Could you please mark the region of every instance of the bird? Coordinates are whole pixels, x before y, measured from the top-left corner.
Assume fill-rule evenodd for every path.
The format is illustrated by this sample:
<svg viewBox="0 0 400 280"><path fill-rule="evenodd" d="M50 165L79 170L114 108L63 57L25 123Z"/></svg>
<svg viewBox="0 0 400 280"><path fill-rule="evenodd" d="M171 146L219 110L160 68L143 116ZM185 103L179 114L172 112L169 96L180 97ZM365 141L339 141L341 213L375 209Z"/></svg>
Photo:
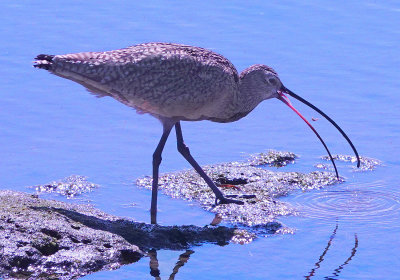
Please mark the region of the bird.
<svg viewBox="0 0 400 280"><path fill-rule="evenodd" d="M175 128L177 148L180 153L205 181L215 194L215 205L232 203L243 205L243 201L234 196L224 195L195 160L184 142L181 125L182 121L200 121L205 120L221 123L228 123L236 121L246 116L261 102L268 99L277 98L292 109L314 132L326 150L334 167L338 180L339 175L333 158L326 144L314 128L292 104L287 95L291 96L310 107L327 119L345 138L357 157L357 166L360 167L360 158L356 149L346 133L328 116L318 108L284 86L277 73L272 67L262 64L255 64L245 69L239 74L234 65L225 57L213 51L204 48L176 43L150 42L110 51L96 52L84 52L60 55L41 54L35 57L34 67L46 70L53 74L81 84L91 93L99 97L109 96L134 109L139 113L146 113L158 119L162 123L163 131L152 158L152 192L150 213L152 225L157 223L157 197L159 173L163 149L172 129Z"/></svg>

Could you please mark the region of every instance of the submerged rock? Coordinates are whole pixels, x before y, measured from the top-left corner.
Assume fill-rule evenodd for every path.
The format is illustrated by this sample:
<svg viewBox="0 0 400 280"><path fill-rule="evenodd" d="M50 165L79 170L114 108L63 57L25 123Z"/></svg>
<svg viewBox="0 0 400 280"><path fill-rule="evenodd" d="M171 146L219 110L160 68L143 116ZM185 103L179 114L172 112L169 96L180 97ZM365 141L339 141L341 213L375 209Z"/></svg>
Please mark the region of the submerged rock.
<svg viewBox="0 0 400 280"><path fill-rule="evenodd" d="M358 169L356 166L352 166L353 170L353 171L358 172L367 171L371 171L376 169L376 167L382 165L382 162L379 160L367 157L361 156L360 157L360 166ZM335 155L333 158L338 161L355 163L358 161L357 160L356 156L346 155ZM320 164L315 165L315 167L325 169L330 169L327 165L319 163ZM331 159L327 156L323 156L322 159L329 161Z"/></svg>
<svg viewBox="0 0 400 280"><path fill-rule="evenodd" d="M143 223L138 223L107 214L87 205L75 205L57 201L40 199L37 195L33 195L10 191L0 191L0 277L26 279L75 279L95 271L106 269L115 269L122 265L138 261L150 249L165 249L180 250L206 242L222 245L228 244L230 240L235 239L239 242L253 237L247 235L232 228L223 227L169 226L151 225Z"/></svg>
<svg viewBox="0 0 400 280"><path fill-rule="evenodd" d="M288 152L269 151L269 152L250 156L249 160L242 162L236 162L204 166L204 170L213 181L219 183L224 194L233 196L244 201L244 205L231 204L214 206L215 197L213 192L199 175L193 170L162 174L159 179L159 187L166 194L174 198L180 198L192 201L196 201L206 210L216 213L225 220L237 224L253 228L263 232L284 230L276 220L277 216L295 215L296 211L289 205L276 199L297 190L306 190L317 189L340 182L336 177L334 173L317 171L306 174L295 172L275 172L262 168L257 165L283 166L295 160L296 155ZM135 182L140 186L151 189L152 177L143 177ZM256 198L247 198L247 196L255 194Z"/></svg>
<svg viewBox="0 0 400 280"><path fill-rule="evenodd" d="M35 190L39 193L57 193L68 198L72 198L77 196L81 194L91 192L93 189L98 188L98 185L92 183L87 180L87 177L78 175L71 175L61 180L55 181L42 185L34 186Z"/></svg>

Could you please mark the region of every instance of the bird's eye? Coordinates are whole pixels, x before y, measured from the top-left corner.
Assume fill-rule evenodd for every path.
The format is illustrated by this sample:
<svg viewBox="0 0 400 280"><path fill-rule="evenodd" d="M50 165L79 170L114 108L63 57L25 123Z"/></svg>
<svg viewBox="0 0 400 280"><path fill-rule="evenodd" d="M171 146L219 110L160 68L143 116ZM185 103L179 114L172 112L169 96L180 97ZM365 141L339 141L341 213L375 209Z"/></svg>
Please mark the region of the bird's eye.
<svg viewBox="0 0 400 280"><path fill-rule="evenodd" d="M269 78L268 81L271 85L276 85L277 83L276 79L272 78Z"/></svg>

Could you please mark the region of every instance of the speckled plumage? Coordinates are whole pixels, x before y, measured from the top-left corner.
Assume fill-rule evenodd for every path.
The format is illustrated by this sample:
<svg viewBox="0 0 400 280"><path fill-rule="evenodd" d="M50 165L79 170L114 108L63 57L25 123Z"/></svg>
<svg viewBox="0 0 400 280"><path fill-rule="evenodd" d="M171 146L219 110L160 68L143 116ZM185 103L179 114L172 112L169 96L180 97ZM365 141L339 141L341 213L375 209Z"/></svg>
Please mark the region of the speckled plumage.
<svg viewBox="0 0 400 280"><path fill-rule="evenodd" d="M47 69L52 73L79 83L98 96L110 96L142 113L149 113L160 119L170 118L178 120L208 120L220 122L227 122L234 121L248 114L262 99L252 100L254 96L248 95L246 100L240 96L240 83L248 73L256 68L276 74L270 67L261 65L255 65L247 69L239 76L237 71L230 61L218 54L202 48L184 45L168 43L146 43L118 50L102 52L86 52L54 56L44 55L39 56L35 66Z"/></svg>

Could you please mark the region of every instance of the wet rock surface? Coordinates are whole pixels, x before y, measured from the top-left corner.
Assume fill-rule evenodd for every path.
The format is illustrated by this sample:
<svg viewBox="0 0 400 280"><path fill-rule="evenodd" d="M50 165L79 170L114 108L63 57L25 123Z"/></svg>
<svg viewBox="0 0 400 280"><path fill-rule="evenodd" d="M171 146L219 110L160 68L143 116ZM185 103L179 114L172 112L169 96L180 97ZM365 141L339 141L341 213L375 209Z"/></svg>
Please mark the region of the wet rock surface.
<svg viewBox="0 0 400 280"><path fill-rule="evenodd" d="M204 170L213 181L218 183L225 195L232 195L245 202L244 205L231 204L214 206L215 196L203 179L193 170L162 174L159 179L160 187L164 193L174 198L182 198L186 200L195 201L204 209L218 214L221 218L235 225L243 226L251 231L266 233L283 232L291 230L284 227L275 219L279 216L295 215L297 211L289 205L277 199L296 190L311 190L338 183L342 181L337 179L334 173L317 171L306 174L295 172L274 172L261 167L263 165L278 167L293 163L298 156L290 152L268 151L270 152L252 155L245 162L233 162L207 166L202 166ZM137 180L139 186L151 189L152 177L145 177ZM245 195L254 195L257 197L248 199Z"/></svg>
<svg viewBox="0 0 400 280"><path fill-rule="evenodd" d="M115 269L122 265L135 262L145 255L148 249L165 249L180 250L206 242L224 245L236 238L238 241L249 236L242 232L235 233L235 229L224 227L169 226L151 225L143 223L138 223L107 214L87 205L76 205L50 200L41 199L36 195L10 191L0 191L0 277L7 279L75 279L92 272L104 269Z"/></svg>
<svg viewBox="0 0 400 280"><path fill-rule="evenodd" d="M253 166L257 166L268 165L274 167L281 167L285 166L289 164L293 164L296 158L298 158L295 154L290 152L280 151L271 150L266 153L260 153L252 155L251 154L249 158L247 161L249 165Z"/></svg>

